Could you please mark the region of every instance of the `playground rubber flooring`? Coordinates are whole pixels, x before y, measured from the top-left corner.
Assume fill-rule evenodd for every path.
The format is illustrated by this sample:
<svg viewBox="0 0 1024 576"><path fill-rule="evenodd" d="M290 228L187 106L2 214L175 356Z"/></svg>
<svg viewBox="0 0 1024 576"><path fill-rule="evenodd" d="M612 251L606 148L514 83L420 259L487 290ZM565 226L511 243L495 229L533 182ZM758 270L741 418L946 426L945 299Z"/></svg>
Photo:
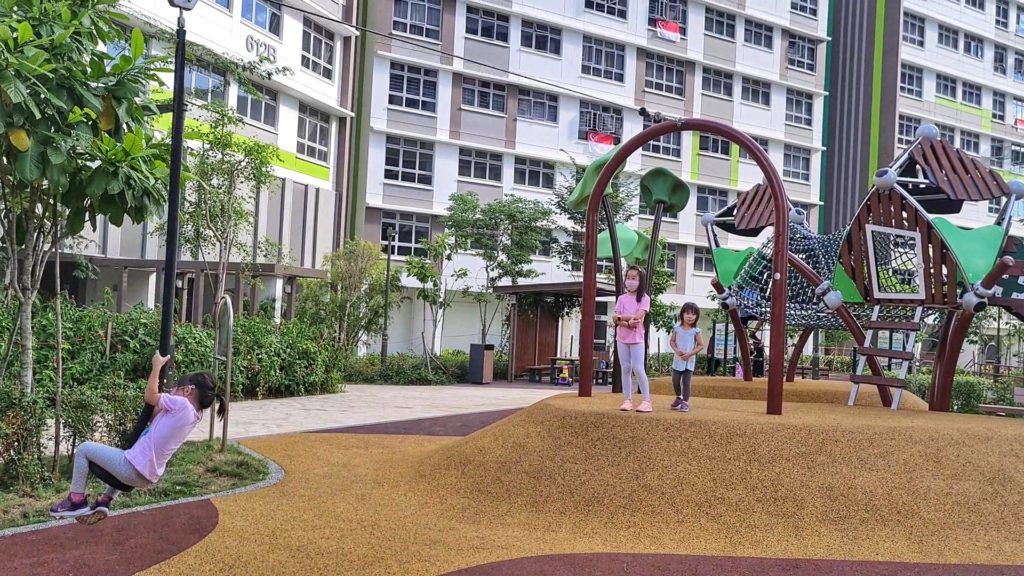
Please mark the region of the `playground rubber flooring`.
<svg viewBox="0 0 1024 576"><path fill-rule="evenodd" d="M283 466L286 479L268 489L217 499L190 530L153 515L127 529L114 518L91 529L73 526L0 540L0 558L33 555L35 561L16 564L14 574L55 573L55 564L39 560L38 553L54 546L56 532L79 553L99 557L71 573L126 574L151 565L150 574L456 574L463 576L510 574L552 575L689 574L1024 575L1024 463L1018 454L1024 422L999 418L789 402L782 417L767 417L761 401L696 397L688 415L666 410L670 397L657 397L654 414L618 413L619 396L600 392L592 400L560 395L524 409L364 426L321 433L255 438L243 443ZM122 548L130 546L130 570L103 546ZM170 545L184 551L168 560Z"/></svg>

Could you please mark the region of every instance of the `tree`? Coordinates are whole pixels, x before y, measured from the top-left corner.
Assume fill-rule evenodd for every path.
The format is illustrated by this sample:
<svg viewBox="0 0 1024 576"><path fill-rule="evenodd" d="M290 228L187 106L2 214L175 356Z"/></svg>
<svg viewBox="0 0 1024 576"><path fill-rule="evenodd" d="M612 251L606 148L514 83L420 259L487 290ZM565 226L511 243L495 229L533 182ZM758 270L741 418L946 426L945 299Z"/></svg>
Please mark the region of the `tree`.
<svg viewBox="0 0 1024 576"><path fill-rule="evenodd" d="M61 239L80 235L87 222L95 227L98 217L104 216L117 227L127 218L139 224L158 212L164 200L167 147L155 141L146 119L157 111L148 98L149 85L160 82L156 75L161 59L144 58L145 42L140 30L132 30L128 51L115 58L97 47L123 39L115 23L126 18L116 11L117 0L0 0L0 213L10 284L18 303L21 345L20 384L28 395L34 391L32 307L39 290L43 270ZM56 221L63 224L55 243L53 232Z"/></svg>
<svg viewBox="0 0 1024 576"><path fill-rule="evenodd" d="M428 350L426 335L421 334L424 350L424 356L428 361L432 358L437 347L436 339L439 324L444 313L452 304L459 292L459 288L469 276L469 270L464 267L452 268L455 256L467 248L469 244L449 230L432 239L421 242L420 246L426 253L425 257L413 256L407 258L404 270L406 275L417 280L421 285L416 296L430 312L432 330Z"/></svg>
<svg viewBox="0 0 1024 576"><path fill-rule="evenodd" d="M385 257L377 244L364 241L350 241L340 250L325 256L323 266L328 271L325 279L300 279L301 290L297 297L296 318L315 326L322 327L325 337L329 338L346 353L353 354L360 343L364 343L371 337L382 334L385 326L385 319L401 302L401 283L400 274L391 274L390 298L385 302Z"/></svg>
<svg viewBox="0 0 1024 576"><path fill-rule="evenodd" d="M226 289L228 263L238 261L244 265L254 261L259 257L277 259L277 245L264 238L256 238L254 215L255 198L274 181L273 164L278 152L274 146L252 139L237 136L236 132L243 124L243 119L220 101L201 106L202 116L209 126L186 157L189 176L181 199L179 232L182 249L194 259L214 263L214 302L219 306ZM220 318L215 310L214 318Z"/></svg>
<svg viewBox="0 0 1024 576"><path fill-rule="evenodd" d="M458 238L463 238L482 262L482 278L478 273L479 285L464 288L461 293L475 302L478 306L481 329L481 344L485 342L506 298L494 295L494 289L503 283L518 284L521 280L535 278L538 274L532 267L533 257L538 251L552 226L551 209L542 202L512 195L482 205L474 192L462 192L450 195L449 214L443 220L445 227Z"/></svg>

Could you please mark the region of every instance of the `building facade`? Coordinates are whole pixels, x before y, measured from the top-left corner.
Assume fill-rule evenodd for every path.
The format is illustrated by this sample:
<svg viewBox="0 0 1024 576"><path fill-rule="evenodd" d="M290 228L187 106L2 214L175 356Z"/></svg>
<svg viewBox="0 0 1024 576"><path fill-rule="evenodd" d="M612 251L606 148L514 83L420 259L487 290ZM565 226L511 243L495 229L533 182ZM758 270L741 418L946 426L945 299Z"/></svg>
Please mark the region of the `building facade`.
<svg viewBox="0 0 1024 576"><path fill-rule="evenodd" d="M952 144L986 161L1007 180L1024 178L1024 4L1015 0L907 0L837 3L833 19L831 98L829 133L828 229L837 229L847 224L870 186L870 175L880 166L885 166L914 140L916 128L929 122L938 126L940 135ZM992 223L1001 205L997 200L985 205L965 205L963 213L951 216L957 224L972 227Z"/></svg>
<svg viewBox="0 0 1024 576"><path fill-rule="evenodd" d="M357 136L357 166L366 168L358 179L358 209L365 212L357 236L384 243L388 226L399 230L392 257L399 260L417 251L417 242L439 232L450 194L473 190L485 201L515 194L548 202L572 158L584 164L595 156L587 140L605 138L617 143L645 128L640 107L671 116L702 117L726 122L756 137L783 176L790 197L809 211L816 227L821 196L828 1L822 0L492 0L389 0L373 3L362 24L392 37L365 37L364 64L367 68L360 112L367 125ZM670 247L669 266L676 282L663 298L677 306L688 300L709 308L713 265L699 214L718 210L761 181L760 169L736 146L713 136L687 133L666 136L632 157L625 168L638 173L656 167L668 167L691 186L691 200L683 212L669 215L660 230ZM465 349L480 338L475 305L460 301L443 321L439 347ZM409 301L394 320L389 342L392 350L420 350L425 319L419 305ZM579 277L542 252L534 259L540 282L565 282ZM561 321L562 351L573 353L567 342L579 329L573 321ZM720 236L723 245L740 248L758 244L761 240ZM638 216L631 224L642 229L653 224L647 208L637 205ZM475 272L481 265L468 254L460 264Z"/></svg>
<svg viewBox="0 0 1024 576"><path fill-rule="evenodd" d="M354 78L356 30L348 25L356 16L356 0L293 0L286 5L264 0L201 0L193 10L185 13L188 41L196 47L197 60L188 64L185 77L188 117L197 120L199 104L216 100L226 103L245 119L239 135L276 146L275 182L256 197L254 238L267 238L281 248L276 258L257 260L255 269L260 281L258 289L244 282L237 262L230 265L228 286L237 310L247 301L253 310L264 301L279 315L286 314L296 278L318 275L323 256L339 247L345 235ZM120 309L141 303L150 306L159 300L164 252L163 238L153 233L153 224L115 226L101 219L80 248L98 270L96 279L75 280L71 290L83 304L100 300L107 289L114 291ZM173 34L179 14L163 0L125 0L120 7L130 18L129 25L141 28L146 36L148 55L174 54ZM197 319L212 310L212 287L205 263L190 260L183 254L177 279L183 319ZM251 78L254 93L244 87L216 61L249 62L264 55L271 66L287 68L289 72L268 80ZM154 97L169 99L174 76L169 73L162 76L166 88L155 87ZM169 132L171 116L169 111L156 120L156 128ZM106 49L114 55L126 48L117 42Z"/></svg>

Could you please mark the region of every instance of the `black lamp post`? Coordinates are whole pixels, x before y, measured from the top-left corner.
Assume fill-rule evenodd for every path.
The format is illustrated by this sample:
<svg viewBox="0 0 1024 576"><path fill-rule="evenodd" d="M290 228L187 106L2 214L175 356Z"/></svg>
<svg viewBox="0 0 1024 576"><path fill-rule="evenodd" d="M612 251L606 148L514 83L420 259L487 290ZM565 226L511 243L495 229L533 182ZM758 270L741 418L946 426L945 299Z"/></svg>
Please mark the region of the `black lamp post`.
<svg viewBox="0 0 1024 576"><path fill-rule="evenodd" d="M173 351L173 324L179 224L180 176L181 172L185 107L185 59L186 37L184 12L195 7L199 0L167 0L171 6L179 9L177 24L174 68L173 75L173 105L171 135L171 151L168 200L166 244L161 311L160 353L168 357ZM165 367L162 377L166 378L168 371Z"/></svg>
<svg viewBox="0 0 1024 576"><path fill-rule="evenodd" d="M385 316L381 344L381 359L380 364L382 370L386 363L388 344L389 305L390 299L390 279L393 242L396 236L397 232L395 227L387 227L387 234L388 239L387 250L385 288Z"/></svg>

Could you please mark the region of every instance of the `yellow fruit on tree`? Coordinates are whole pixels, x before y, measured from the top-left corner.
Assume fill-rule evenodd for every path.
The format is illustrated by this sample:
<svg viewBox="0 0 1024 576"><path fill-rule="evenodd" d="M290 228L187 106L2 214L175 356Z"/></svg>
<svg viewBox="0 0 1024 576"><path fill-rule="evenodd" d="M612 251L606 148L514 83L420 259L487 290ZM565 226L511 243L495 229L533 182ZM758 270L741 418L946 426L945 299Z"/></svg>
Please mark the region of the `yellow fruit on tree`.
<svg viewBox="0 0 1024 576"><path fill-rule="evenodd" d="M101 130L105 132L114 129L116 118L116 113L113 106L111 97L108 95L104 97L104 105L100 115L99 116L99 126Z"/></svg>
<svg viewBox="0 0 1024 576"><path fill-rule="evenodd" d="M7 133L8 137L13 145L21 152L26 152L31 146L32 142L26 131L21 128L10 128Z"/></svg>

